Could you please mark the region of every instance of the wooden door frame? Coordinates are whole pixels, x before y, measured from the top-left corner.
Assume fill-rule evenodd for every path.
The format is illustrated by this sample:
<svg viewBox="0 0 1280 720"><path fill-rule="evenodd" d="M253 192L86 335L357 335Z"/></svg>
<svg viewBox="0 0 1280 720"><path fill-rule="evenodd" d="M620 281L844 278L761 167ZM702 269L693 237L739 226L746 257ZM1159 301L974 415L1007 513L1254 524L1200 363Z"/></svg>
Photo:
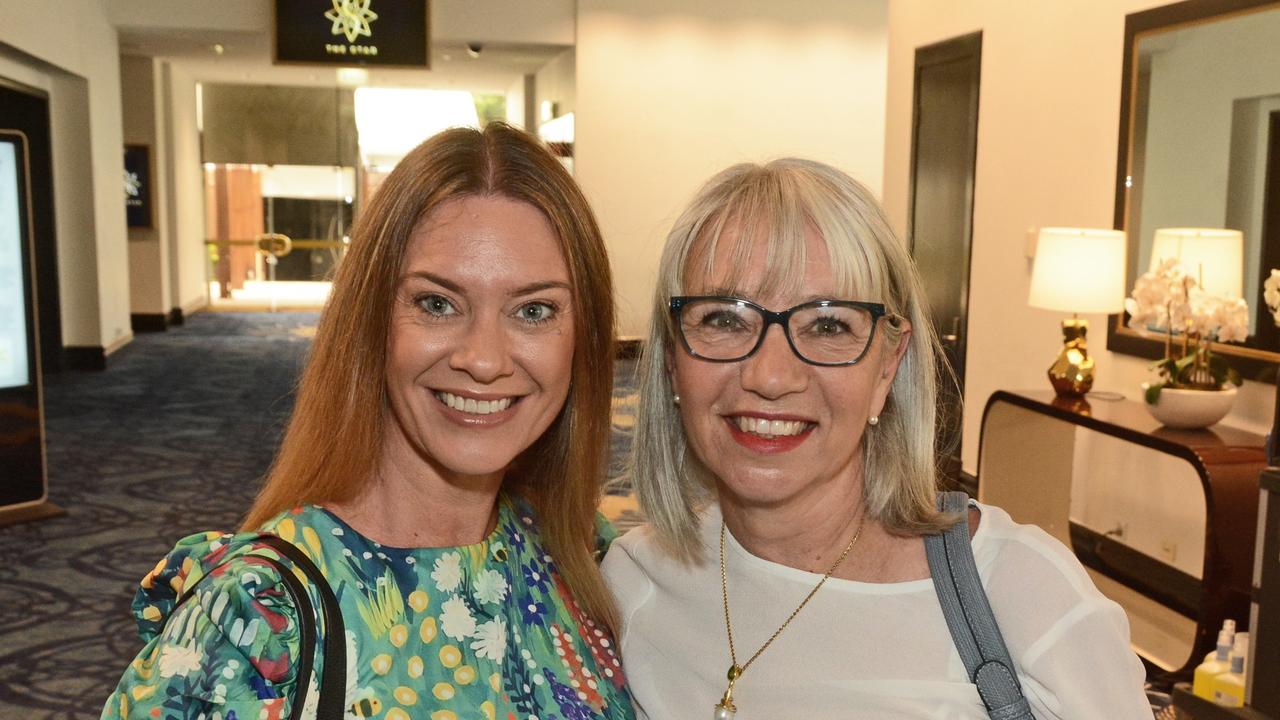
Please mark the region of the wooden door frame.
<svg viewBox="0 0 1280 720"><path fill-rule="evenodd" d="M963 344L961 368L953 369L960 391L962 408L967 366L969 293L972 262L974 206L982 58L982 30L916 48L914 55L912 105L911 149L908 193L907 236L908 250L914 258L915 242L915 223L917 170L919 162L918 149L921 116L919 103L922 70L933 66L965 60L974 60L979 70L973 80L969 116L974 132L971 152L973 167L966 180L965 199L968 206L968 224L963 228L967 239L967 249L962 281L961 308L962 326L959 330ZM965 473L961 464L958 470L961 482L967 489L976 491L976 478ZM962 448L957 447L954 451L958 457Z"/></svg>

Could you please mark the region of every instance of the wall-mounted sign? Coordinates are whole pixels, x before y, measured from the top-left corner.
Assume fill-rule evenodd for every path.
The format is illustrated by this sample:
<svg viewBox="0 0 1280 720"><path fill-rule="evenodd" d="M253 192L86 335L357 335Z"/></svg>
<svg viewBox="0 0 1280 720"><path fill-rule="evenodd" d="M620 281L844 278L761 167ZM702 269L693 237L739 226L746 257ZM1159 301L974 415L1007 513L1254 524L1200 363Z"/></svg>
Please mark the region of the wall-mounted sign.
<svg viewBox="0 0 1280 720"><path fill-rule="evenodd" d="M280 64L315 64L429 68L429 15L428 0L275 0L275 63Z"/></svg>
<svg viewBox="0 0 1280 720"><path fill-rule="evenodd" d="M124 152L124 194L128 227L145 228L153 228L152 183L149 147L145 145L126 145Z"/></svg>

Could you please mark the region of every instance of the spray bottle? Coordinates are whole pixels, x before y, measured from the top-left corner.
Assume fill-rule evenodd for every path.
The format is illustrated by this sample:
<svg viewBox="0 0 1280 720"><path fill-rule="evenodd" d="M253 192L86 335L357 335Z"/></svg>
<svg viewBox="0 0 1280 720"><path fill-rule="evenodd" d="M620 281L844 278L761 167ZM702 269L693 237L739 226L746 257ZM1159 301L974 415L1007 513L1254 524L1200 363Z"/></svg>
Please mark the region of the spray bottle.
<svg viewBox="0 0 1280 720"><path fill-rule="evenodd" d="M1248 652L1248 636L1244 633L1237 635L1231 658L1231 666L1229 671L1220 673L1211 680L1213 701L1219 705L1231 707L1243 707L1246 694L1245 671L1245 662Z"/></svg>
<svg viewBox="0 0 1280 720"><path fill-rule="evenodd" d="M1213 657L1200 664L1194 672L1193 691L1195 695L1210 701L1214 699L1213 690L1213 681L1216 676L1231 669L1230 658L1233 642L1232 632L1224 628L1219 634L1215 653Z"/></svg>

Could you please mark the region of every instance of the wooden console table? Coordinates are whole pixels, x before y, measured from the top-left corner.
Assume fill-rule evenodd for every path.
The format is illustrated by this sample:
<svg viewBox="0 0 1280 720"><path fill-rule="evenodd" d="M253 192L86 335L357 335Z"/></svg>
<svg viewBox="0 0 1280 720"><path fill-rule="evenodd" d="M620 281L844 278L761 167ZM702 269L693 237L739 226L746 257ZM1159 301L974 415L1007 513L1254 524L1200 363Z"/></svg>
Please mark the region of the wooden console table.
<svg viewBox="0 0 1280 720"><path fill-rule="evenodd" d="M1100 589L1127 610L1135 650L1150 665L1167 673L1170 679L1187 678L1213 646L1223 618L1234 618L1243 630L1248 624L1259 494L1259 475L1266 465L1262 436L1224 425L1194 431L1165 429L1144 410L1141 399L1066 401L1047 391L998 391L987 401L981 428L978 473L979 500L1005 508L1017 522L1037 524L1073 549Z"/></svg>

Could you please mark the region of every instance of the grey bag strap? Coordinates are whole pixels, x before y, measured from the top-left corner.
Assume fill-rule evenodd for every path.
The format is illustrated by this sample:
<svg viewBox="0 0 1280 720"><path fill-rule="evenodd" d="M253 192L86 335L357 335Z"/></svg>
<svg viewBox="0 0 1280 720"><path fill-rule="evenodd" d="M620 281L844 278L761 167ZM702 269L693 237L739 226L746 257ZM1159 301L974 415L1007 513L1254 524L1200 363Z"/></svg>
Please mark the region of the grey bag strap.
<svg viewBox="0 0 1280 720"><path fill-rule="evenodd" d="M925 537L926 553L934 585L955 646L992 720L1034 720L1022 691L1012 662L979 577L969 538L967 495L961 492L939 493L938 501L941 511L960 514L960 521L944 533Z"/></svg>

